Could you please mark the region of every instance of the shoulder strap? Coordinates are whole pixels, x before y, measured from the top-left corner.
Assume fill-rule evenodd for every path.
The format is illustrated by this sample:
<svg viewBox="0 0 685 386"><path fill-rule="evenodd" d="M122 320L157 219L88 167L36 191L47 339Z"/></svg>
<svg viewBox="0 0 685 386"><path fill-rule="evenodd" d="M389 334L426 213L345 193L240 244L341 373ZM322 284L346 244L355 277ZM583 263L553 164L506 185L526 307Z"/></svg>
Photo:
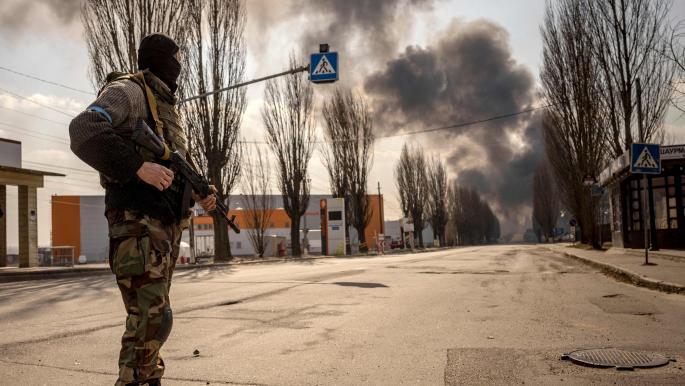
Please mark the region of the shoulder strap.
<svg viewBox="0 0 685 386"><path fill-rule="evenodd" d="M142 85L142 86L145 93L147 102L153 119L155 123L155 129L158 135L163 136L163 124L159 117L156 99L151 89L145 81L143 72L138 72L131 75Z"/></svg>

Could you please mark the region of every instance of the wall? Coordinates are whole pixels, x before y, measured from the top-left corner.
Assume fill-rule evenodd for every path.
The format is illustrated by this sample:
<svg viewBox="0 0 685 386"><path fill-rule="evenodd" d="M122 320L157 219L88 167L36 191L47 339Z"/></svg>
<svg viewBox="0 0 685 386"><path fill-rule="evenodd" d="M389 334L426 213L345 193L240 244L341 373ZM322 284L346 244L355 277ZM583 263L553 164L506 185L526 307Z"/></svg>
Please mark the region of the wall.
<svg viewBox="0 0 685 386"><path fill-rule="evenodd" d="M21 142L0 138L0 166L6 166L10 167L21 168Z"/></svg>
<svg viewBox="0 0 685 386"><path fill-rule="evenodd" d="M81 235L80 230L80 196L62 196L54 195L52 198L52 246L71 246L75 247L75 257L80 256L80 239Z"/></svg>
<svg viewBox="0 0 685 386"><path fill-rule="evenodd" d="M106 261L108 256L108 228L107 221L104 215L105 209L103 196L80 196L80 237L81 243L80 250L80 254L86 256L88 262L99 262Z"/></svg>

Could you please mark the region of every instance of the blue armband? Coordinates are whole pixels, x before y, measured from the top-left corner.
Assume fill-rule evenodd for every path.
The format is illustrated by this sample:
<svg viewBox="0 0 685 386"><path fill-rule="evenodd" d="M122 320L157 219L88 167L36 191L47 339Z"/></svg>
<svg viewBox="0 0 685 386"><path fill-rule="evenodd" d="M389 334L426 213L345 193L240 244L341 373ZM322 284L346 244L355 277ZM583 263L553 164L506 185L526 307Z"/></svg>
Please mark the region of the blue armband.
<svg viewBox="0 0 685 386"><path fill-rule="evenodd" d="M99 106L95 105L90 105L87 109L87 111L92 111L98 113L104 117L111 125L112 123L112 119L110 114L103 108Z"/></svg>

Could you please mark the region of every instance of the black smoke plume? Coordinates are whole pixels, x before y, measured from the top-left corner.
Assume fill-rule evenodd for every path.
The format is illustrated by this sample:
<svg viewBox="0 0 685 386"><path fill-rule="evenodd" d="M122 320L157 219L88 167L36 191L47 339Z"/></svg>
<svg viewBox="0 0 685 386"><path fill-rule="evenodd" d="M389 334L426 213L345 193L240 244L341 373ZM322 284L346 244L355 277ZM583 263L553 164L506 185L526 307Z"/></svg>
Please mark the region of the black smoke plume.
<svg viewBox="0 0 685 386"><path fill-rule="evenodd" d="M397 57L389 61L383 69L366 78L364 86L366 93L372 98L379 128L388 133L424 129L477 120L516 112L530 108L535 100L533 75L512 57L508 42L508 34L502 27L489 21L479 20L467 23L455 21L433 46L425 47L409 46ZM445 157L452 172L456 173L459 184L475 187L484 194L497 210L507 231L521 232L529 217L533 173L543 151L539 129L539 120L532 113L465 127L431 133L417 137L428 151L434 149Z"/></svg>

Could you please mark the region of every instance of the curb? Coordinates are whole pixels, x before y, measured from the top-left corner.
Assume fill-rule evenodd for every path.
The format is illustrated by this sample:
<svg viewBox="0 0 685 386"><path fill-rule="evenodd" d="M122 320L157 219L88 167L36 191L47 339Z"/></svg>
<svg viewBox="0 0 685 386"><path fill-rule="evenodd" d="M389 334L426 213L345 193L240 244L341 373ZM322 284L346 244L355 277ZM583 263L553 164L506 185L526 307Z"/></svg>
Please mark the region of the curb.
<svg viewBox="0 0 685 386"><path fill-rule="evenodd" d="M182 271L209 268L221 268L233 266L248 265L269 264L293 262L303 262L331 258L351 259L356 258L369 258L393 255L398 255L414 253L421 253L432 252L450 249L450 247L418 249L412 251L399 251L387 253L382 255L372 254L361 254L342 256L331 256L327 255L296 258L287 258L252 260L198 264L185 264L176 266L175 271ZM59 271L29 272L22 272L20 271L0 273L0 283L6 283L22 281L57 279L62 279L78 277L97 276L101 275L112 274L108 267L98 268L75 267Z"/></svg>
<svg viewBox="0 0 685 386"><path fill-rule="evenodd" d="M62 271L26 272L10 272L0 273L0 283L6 283L22 281L42 280L53 279L60 279L91 276L112 275L110 268L106 267L100 268L78 268L66 269ZM308 261L334 257L332 256L317 256L314 257L254 260L244 261L197 264L193 265L189 264L177 265L175 271L183 271L208 268L222 268L232 266L282 263L289 262Z"/></svg>
<svg viewBox="0 0 685 386"><path fill-rule="evenodd" d="M685 295L685 286L649 278L615 266L610 264L600 262L585 258L563 251L556 251L550 248L546 248L550 251L560 253L569 258L574 259L599 270L604 274L617 280L638 286L667 293L681 294Z"/></svg>

